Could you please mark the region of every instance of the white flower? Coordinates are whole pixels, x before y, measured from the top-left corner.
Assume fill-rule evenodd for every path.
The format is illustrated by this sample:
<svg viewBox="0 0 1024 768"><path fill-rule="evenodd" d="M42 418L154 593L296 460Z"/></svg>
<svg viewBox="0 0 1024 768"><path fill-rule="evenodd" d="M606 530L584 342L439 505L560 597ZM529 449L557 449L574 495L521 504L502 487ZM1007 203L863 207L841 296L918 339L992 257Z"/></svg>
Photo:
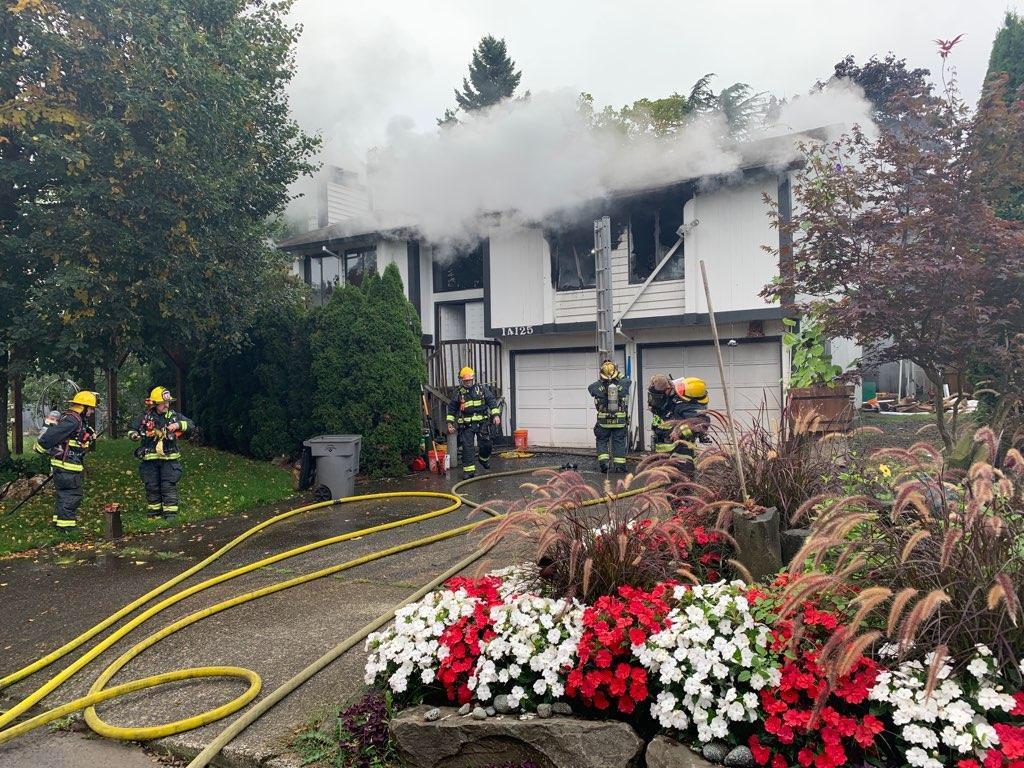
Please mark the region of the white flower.
<svg viewBox="0 0 1024 768"><path fill-rule="evenodd" d="M988 674L989 670L989 665L983 658L975 658L968 666L967 668L969 672L979 679Z"/></svg>
<svg viewBox="0 0 1024 768"><path fill-rule="evenodd" d="M760 706L756 691L779 679L779 657L769 650L771 630L754 619L742 582L714 584L675 589L673 595L677 603L667 618L667 628L653 635L641 646L633 647L637 659L664 688L651 707L651 714L662 727L677 730L695 726L698 741L705 742L726 737L731 722L754 722Z"/></svg>

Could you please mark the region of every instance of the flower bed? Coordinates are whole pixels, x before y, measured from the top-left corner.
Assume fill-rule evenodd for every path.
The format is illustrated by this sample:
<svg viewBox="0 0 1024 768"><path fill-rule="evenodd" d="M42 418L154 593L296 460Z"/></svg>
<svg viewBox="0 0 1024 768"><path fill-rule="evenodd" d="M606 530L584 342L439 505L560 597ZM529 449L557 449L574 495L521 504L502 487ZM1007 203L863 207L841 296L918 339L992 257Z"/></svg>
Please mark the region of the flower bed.
<svg viewBox="0 0 1024 768"><path fill-rule="evenodd" d="M808 603L796 618L779 619L778 608L785 578L770 587L749 587L738 581L699 585L661 584L648 591L627 587L588 606L523 590L522 570L476 579L456 578L418 603L401 609L393 626L368 638L366 682L386 688L399 700L491 704L501 695L505 711L534 713L538 705L565 699L586 714L626 718L649 715L660 728L694 744L717 742L748 745L759 765L829 768L861 762L890 765L895 746L906 765L922 768L1024 768L1024 695L993 676L990 651L982 647L968 671L957 675L945 664L934 692L926 696L928 667L920 662L883 663L863 655L852 661L847 672L830 685L819 654L841 625L841 615Z"/></svg>
<svg viewBox="0 0 1024 768"><path fill-rule="evenodd" d="M659 731L712 755L742 752L759 766L831 768L848 765L906 768L1024 768L1024 615L1022 608L1024 566L1024 490L1010 475L1024 473L1024 456L1010 450L1002 470L980 463L958 476L945 472L923 448L891 456L892 499L866 492L818 501L810 537L789 571L762 585L718 578L736 570L729 551L736 546L723 524L733 504L704 497L700 487L656 466L651 473L665 489L595 506L600 494L566 472L533 489L538 500L511 510L492 536L516 532L537 544L536 566L512 568L477 579L459 578L399 613L393 626L367 639L366 683L386 688L400 701L463 704L480 719L487 712L546 717L563 702L585 717L624 719L647 737Z"/></svg>

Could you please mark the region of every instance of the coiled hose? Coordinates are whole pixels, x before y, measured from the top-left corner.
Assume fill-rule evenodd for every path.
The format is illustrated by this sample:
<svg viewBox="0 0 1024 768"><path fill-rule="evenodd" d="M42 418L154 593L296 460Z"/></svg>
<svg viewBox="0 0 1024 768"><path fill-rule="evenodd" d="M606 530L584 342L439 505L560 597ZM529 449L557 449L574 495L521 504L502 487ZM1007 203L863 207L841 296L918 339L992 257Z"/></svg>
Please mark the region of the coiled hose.
<svg viewBox="0 0 1024 768"><path fill-rule="evenodd" d="M433 498L449 502L439 509L313 542L259 560L212 577L167 596L125 623L0 716L0 745L68 714L84 709L86 722L96 734L123 740L143 741L174 735L221 720L243 708L259 694L263 682L255 671L233 666L211 666L182 669L142 678L107 688L114 675L144 651L183 628L230 608L389 556L471 532L484 521L478 521L380 550L230 598L185 616L133 645L101 672L86 695L15 724L10 724L125 636L166 609L206 589L295 556L338 543L440 517L465 505L499 516L458 493L468 484L489 478L527 474L539 468L528 468L490 474L456 483L450 493L421 491L367 494L306 505L275 516L247 530L198 563L140 597L44 657L0 679L0 690L46 667L85 644L101 632L205 568L259 532L297 516L332 505L384 499ZM171 682L204 678L232 678L247 681L247 689L229 702L200 714L154 727L119 727L104 722L94 708L97 704L131 693ZM392 619L399 608L418 599L482 557L489 548L480 548L381 616L361 628L289 680L228 727L188 765L192 768L209 765L224 745L312 676ZM587 505L644 492L645 487L582 502Z"/></svg>

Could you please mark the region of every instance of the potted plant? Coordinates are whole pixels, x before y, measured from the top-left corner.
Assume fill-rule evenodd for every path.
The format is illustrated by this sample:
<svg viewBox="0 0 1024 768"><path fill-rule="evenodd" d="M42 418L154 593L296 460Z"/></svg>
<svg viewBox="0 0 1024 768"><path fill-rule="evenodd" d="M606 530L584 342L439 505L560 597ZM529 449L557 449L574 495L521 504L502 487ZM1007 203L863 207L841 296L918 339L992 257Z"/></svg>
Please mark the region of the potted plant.
<svg viewBox="0 0 1024 768"><path fill-rule="evenodd" d="M826 351L826 341L820 326L813 317L809 316L799 322L787 317L782 322L788 329L783 335L783 343L791 352L791 372L787 387L788 410L795 422L806 422L808 432L841 432L849 429L853 413L851 387L841 381L842 369L832 362L831 354Z"/></svg>

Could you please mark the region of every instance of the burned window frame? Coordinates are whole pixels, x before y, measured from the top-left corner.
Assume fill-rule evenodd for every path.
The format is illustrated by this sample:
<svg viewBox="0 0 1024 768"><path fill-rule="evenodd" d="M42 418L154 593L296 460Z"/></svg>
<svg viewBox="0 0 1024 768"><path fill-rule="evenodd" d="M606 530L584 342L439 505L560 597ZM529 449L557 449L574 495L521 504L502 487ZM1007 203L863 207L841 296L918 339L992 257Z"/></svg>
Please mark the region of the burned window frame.
<svg viewBox="0 0 1024 768"><path fill-rule="evenodd" d="M435 250L435 256L432 260L432 285L434 293L449 293L468 290L478 290L484 288L484 241L480 240L473 248L461 248L456 250L454 255L442 261L437 259ZM468 264L468 269L464 268Z"/></svg>
<svg viewBox="0 0 1024 768"><path fill-rule="evenodd" d="M549 246L551 274L551 282L556 291L561 293L585 290L594 290L596 286L596 264L593 247L593 233L594 221L606 215L611 218L611 245L612 251L618 250L624 238L628 237L628 214L616 208L614 212L596 211L589 215L582 216L558 227L550 227L543 232ZM563 285L559 261L560 251L559 244L568 238L579 241L584 232L589 233L592 281L588 282L577 269L576 275L582 285Z"/></svg>
<svg viewBox="0 0 1024 768"><path fill-rule="evenodd" d="M637 201L629 206L628 279L629 284L644 284L678 238L675 234L676 229L684 223L684 205L693 197L692 192L677 192ZM651 239L653 246L653 254L648 268L641 273L636 247L637 235L636 221L642 216L647 220L651 231L644 239ZM685 241L678 249L669 262L654 277L653 282L665 282L685 280ZM678 214L668 221L663 223L664 211L678 210ZM676 228L671 227L675 220L679 222ZM642 257L647 260L647 253Z"/></svg>
<svg viewBox="0 0 1024 768"><path fill-rule="evenodd" d="M594 289L596 285L596 265L594 261L593 238L593 224L591 220L573 222L558 229L546 230L544 236L548 243L550 252L552 284L557 292L567 292ZM586 261L581 261L581 256L576 247L585 241L589 247L583 257Z"/></svg>

